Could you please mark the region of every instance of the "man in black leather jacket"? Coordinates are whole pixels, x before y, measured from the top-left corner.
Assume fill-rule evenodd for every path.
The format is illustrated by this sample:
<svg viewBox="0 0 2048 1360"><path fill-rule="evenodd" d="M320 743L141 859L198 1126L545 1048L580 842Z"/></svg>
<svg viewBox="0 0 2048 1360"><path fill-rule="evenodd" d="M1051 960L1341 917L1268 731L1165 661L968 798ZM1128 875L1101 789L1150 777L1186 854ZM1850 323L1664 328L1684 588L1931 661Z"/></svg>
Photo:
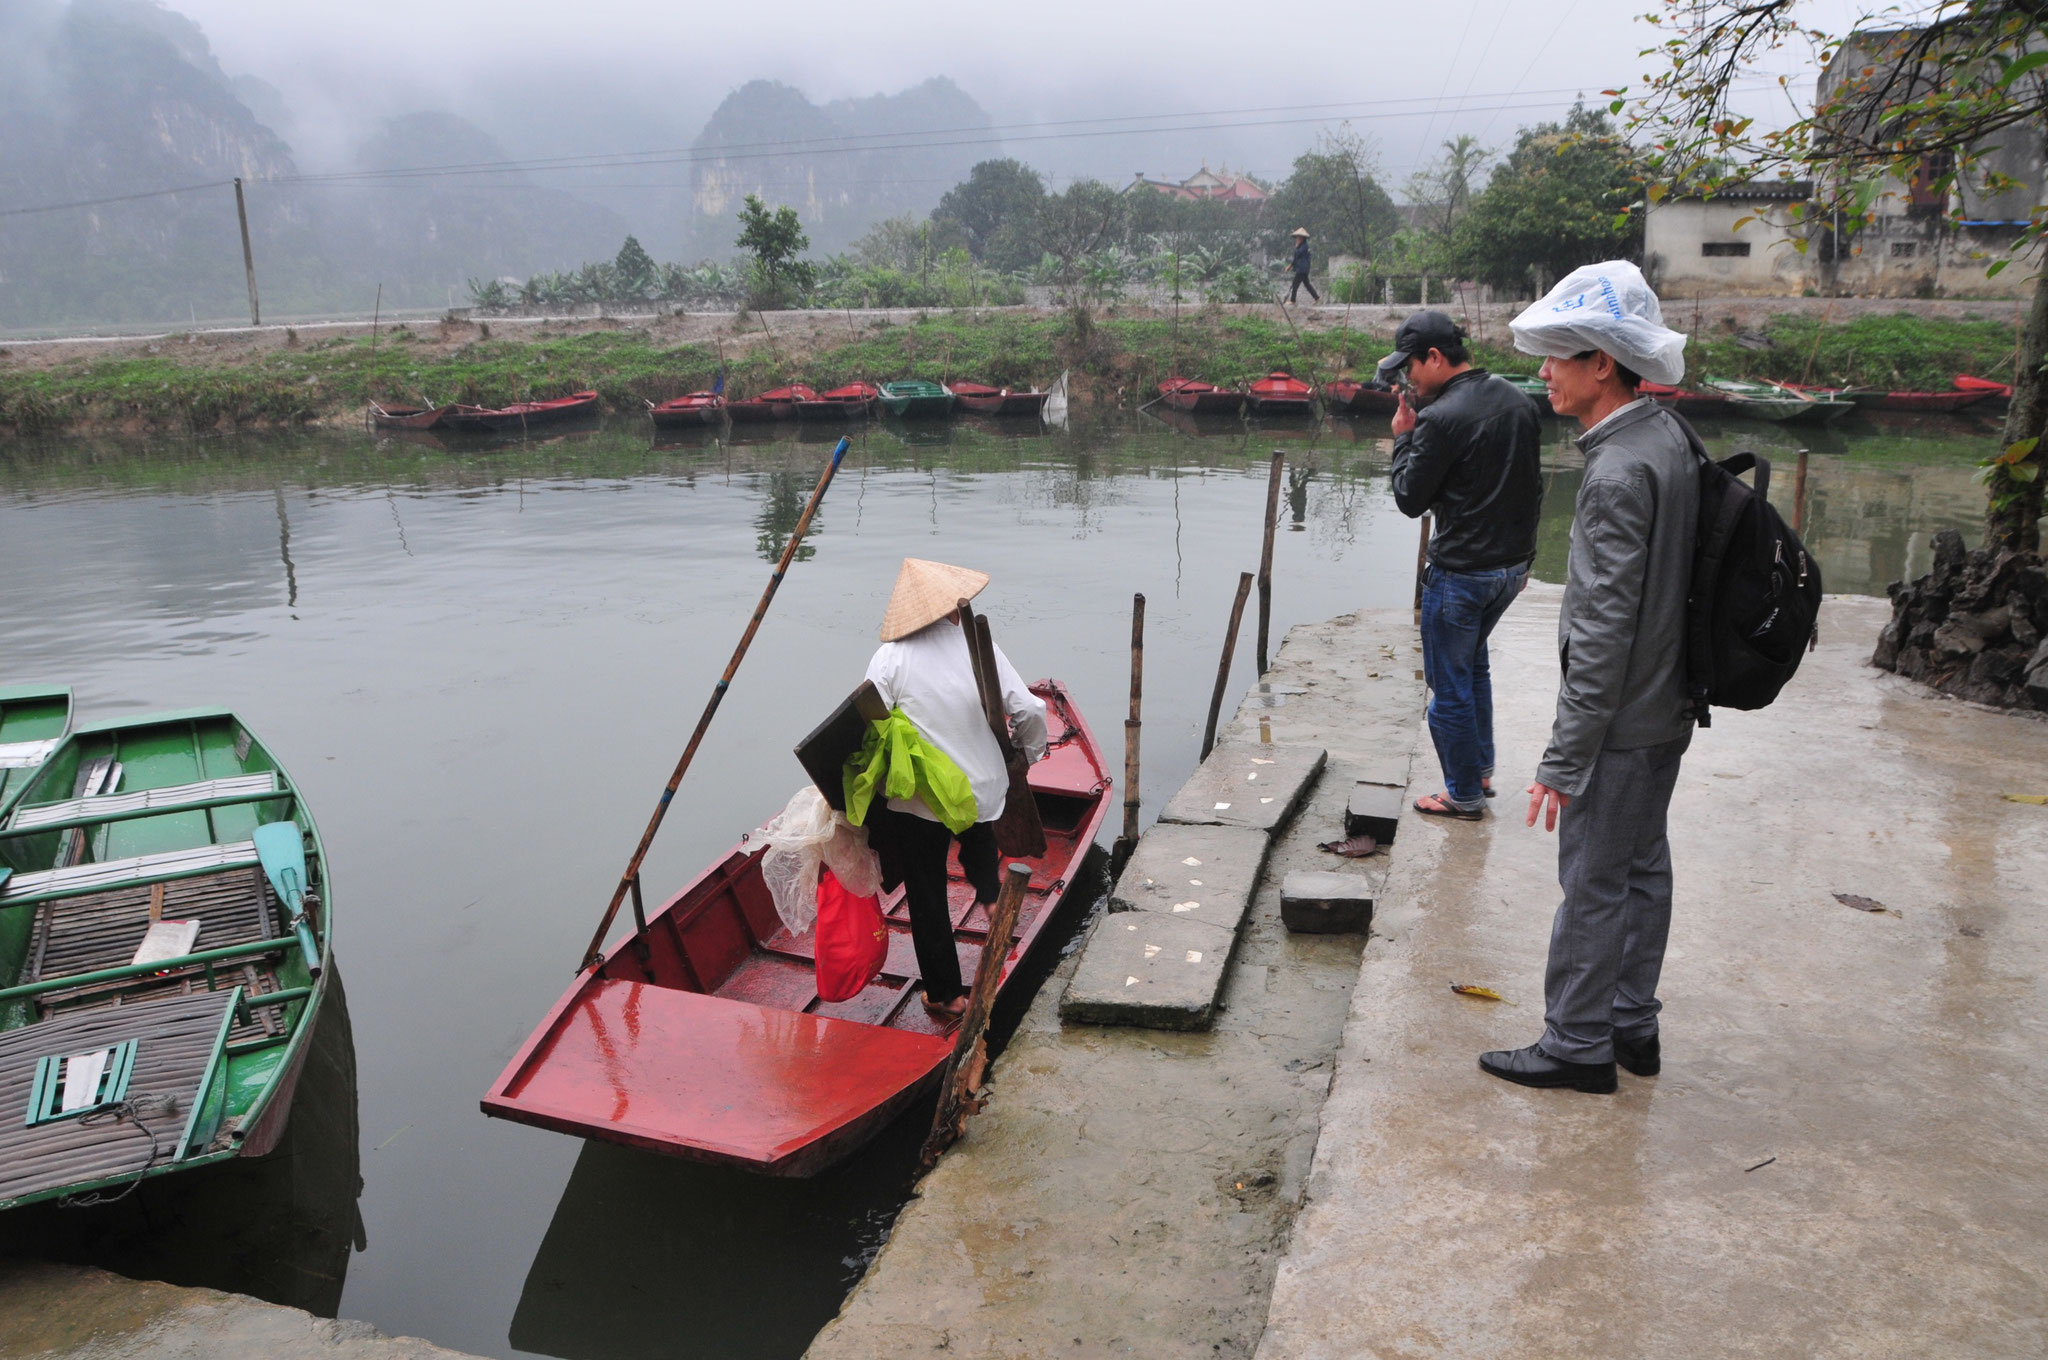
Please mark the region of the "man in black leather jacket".
<svg viewBox="0 0 2048 1360"><path fill-rule="evenodd" d="M1397 331L1394 352L1380 363L1381 377L1406 376L1406 387L1393 422L1395 444L1392 483L1397 505L1406 516L1434 515L1423 596L1421 625L1425 673L1431 693L1428 723L1445 777L1445 792L1420 797L1414 806L1425 814L1477 820L1493 792L1494 741L1487 636L1525 584L1534 555L1542 492L1539 414L1533 401L1511 385L1470 364L1462 330L1444 313L1423 310L1408 318Z"/></svg>

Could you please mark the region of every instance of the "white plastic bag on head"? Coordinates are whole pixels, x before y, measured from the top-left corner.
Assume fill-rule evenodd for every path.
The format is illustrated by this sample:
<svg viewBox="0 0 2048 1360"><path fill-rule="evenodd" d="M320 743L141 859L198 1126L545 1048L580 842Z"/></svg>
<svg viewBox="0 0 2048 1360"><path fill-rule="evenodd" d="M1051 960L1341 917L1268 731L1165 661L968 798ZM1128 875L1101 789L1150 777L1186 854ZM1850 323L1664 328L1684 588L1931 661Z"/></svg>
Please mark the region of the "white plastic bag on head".
<svg viewBox="0 0 2048 1360"><path fill-rule="evenodd" d="M1517 350L1529 355L1567 358L1595 349L1604 351L1648 381L1675 386L1683 380L1685 335L1662 326L1660 303L1637 266L1625 261L1610 261L1578 268L1562 280L1545 296L1509 323Z"/></svg>
<svg viewBox="0 0 2048 1360"><path fill-rule="evenodd" d="M820 866L829 867L848 891L860 896L878 894L882 882L879 860L867 844L865 828L853 826L830 807L820 790L807 784L791 798L785 808L761 830L767 849L763 852L762 875L780 918L793 936L809 930L815 918Z"/></svg>

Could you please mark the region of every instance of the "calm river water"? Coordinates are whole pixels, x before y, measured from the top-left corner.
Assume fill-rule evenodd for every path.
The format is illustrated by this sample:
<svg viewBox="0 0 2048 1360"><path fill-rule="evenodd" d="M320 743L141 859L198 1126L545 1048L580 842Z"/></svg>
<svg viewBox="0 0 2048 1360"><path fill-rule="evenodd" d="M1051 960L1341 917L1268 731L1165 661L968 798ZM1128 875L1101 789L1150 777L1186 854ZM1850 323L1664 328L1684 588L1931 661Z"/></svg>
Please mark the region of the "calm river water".
<svg viewBox="0 0 2048 1360"><path fill-rule="evenodd" d="M450 449L347 432L184 441L0 443L0 680L72 683L85 719L206 703L232 706L294 772L326 834L348 1025L331 1024L276 1166L94 1212L55 1211L0 1224L0 1251L55 1252L140 1274L247 1290L481 1354L795 1356L835 1309L900 1206L915 1130L896 1130L860 1160L812 1183L768 1183L483 1118L477 1097L562 987L825 459L829 441L654 447L631 422L540 444ZM1047 434L960 423L935 436L875 427L857 440L675 804L646 874L650 893L664 893L785 801L803 779L790 748L861 676L899 559L910 554L977 566L995 577L982 602L1019 669L1069 683L1119 770L1131 593L1148 596L1145 817L1192 769L1236 574L1257 564L1268 450L1289 457L1274 584L1274 646L1289 625L1410 598L1417 531L1391 504L1382 423L1195 435L1145 419L1108 428ZM1859 422L1844 429L1707 428L1718 451L1754 446L1781 460L1773 499L1790 498L1792 449L1813 448L1808 535L1833 591L1872 592L1927 567L1931 534L1947 526L1974 532L1982 499L1969 474L1993 427L1962 421ZM1556 423L1538 576L1558 579L1579 464ZM1253 677L1250 617L1233 678L1232 700Z"/></svg>

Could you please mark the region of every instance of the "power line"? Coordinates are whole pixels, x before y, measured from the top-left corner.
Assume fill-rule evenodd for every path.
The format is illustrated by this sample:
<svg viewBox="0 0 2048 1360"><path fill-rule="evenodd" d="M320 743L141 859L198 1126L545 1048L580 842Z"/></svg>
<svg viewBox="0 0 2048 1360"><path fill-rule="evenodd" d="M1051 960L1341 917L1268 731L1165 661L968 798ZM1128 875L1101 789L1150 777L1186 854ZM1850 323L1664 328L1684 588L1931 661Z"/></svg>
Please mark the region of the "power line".
<svg viewBox="0 0 2048 1360"><path fill-rule="evenodd" d="M48 205L0 210L0 217L45 213L167 196L207 189L227 187L233 183L232 178L174 188Z"/></svg>

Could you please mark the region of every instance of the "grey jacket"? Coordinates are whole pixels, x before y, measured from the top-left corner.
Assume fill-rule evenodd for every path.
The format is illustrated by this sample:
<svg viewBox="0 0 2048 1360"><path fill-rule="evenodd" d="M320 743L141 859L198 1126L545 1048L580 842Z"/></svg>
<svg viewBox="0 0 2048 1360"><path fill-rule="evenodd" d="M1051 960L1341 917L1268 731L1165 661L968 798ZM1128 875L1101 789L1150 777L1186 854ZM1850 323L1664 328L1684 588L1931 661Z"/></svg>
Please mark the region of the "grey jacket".
<svg viewBox="0 0 2048 1360"><path fill-rule="evenodd" d="M1541 783L1573 797L1583 792L1601 749L1635 749L1675 740L1689 732L1683 641L1698 510L1699 463L1677 418L1646 399L1619 411L1579 440L1587 464L1573 519L1567 584L1560 616L1559 645L1564 668L1551 740L1535 775Z"/></svg>

